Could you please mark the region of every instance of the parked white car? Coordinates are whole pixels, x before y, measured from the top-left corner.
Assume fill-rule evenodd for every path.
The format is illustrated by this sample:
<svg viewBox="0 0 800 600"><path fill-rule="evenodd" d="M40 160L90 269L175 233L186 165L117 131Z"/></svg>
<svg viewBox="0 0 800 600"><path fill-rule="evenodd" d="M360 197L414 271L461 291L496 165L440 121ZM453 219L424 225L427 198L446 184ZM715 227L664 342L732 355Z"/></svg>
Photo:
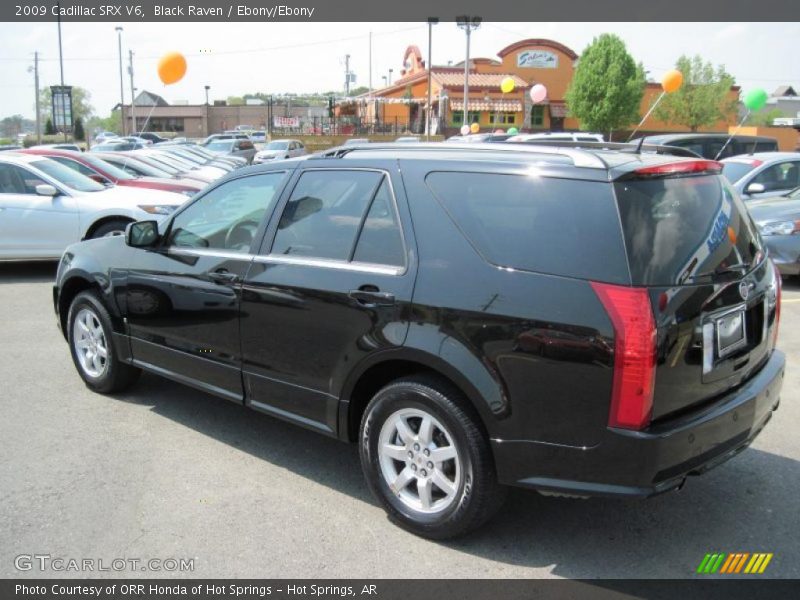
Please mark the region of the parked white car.
<svg viewBox="0 0 800 600"><path fill-rule="evenodd" d="M298 140L286 139L274 140L265 145L262 150L258 151L253 158L253 164L256 164L278 159L285 159L305 155L307 151L303 143Z"/></svg>
<svg viewBox="0 0 800 600"><path fill-rule="evenodd" d="M67 246L80 240L122 233L129 222L148 219L158 220L171 213L187 200L186 196L172 192L128 187L106 187L55 161L39 156L7 152L0 154L0 259L58 259Z"/></svg>
<svg viewBox="0 0 800 600"><path fill-rule="evenodd" d="M537 133L519 134L505 140L508 142L527 142L544 140L582 142L604 142L602 134L591 133L587 132L541 132Z"/></svg>

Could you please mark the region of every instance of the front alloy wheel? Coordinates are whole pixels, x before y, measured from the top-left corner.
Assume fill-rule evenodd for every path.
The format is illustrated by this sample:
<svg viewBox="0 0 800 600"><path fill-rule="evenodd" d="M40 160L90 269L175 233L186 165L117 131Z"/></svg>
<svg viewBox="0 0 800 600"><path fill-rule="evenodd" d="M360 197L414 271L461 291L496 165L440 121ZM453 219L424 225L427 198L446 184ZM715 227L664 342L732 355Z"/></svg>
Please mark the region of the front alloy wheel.
<svg viewBox="0 0 800 600"><path fill-rule="evenodd" d="M108 367L108 343L101 323L96 313L88 307L82 307L74 317L72 335L73 345L79 366L88 377L99 378L104 374Z"/></svg>

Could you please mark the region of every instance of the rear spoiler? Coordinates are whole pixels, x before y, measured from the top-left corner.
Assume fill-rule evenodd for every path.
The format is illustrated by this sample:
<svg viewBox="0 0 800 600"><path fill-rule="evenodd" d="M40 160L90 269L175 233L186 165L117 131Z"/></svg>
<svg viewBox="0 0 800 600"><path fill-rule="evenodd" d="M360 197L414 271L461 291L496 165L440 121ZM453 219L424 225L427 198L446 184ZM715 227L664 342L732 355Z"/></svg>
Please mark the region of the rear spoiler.
<svg viewBox="0 0 800 600"><path fill-rule="evenodd" d="M635 154L648 153L694 158L703 158L699 155L689 149L672 146L652 144L627 143L615 142L597 142L562 140L544 139L534 139L522 141L512 141L497 142L508 144L542 145L572 148L598 150L611 150Z"/></svg>

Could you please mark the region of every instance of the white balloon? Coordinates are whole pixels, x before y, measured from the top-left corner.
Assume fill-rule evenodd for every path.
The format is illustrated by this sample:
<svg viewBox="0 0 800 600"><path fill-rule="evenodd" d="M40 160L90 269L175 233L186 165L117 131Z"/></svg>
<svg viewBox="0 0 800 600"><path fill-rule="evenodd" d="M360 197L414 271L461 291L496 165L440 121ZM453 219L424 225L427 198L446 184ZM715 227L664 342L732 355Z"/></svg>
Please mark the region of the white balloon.
<svg viewBox="0 0 800 600"><path fill-rule="evenodd" d="M460 130L461 135L468 135L470 132L470 126L465 124L465 125L462 126Z"/></svg>
<svg viewBox="0 0 800 600"><path fill-rule="evenodd" d="M541 84L536 84L531 88L530 93L531 100L535 103L539 103L545 100L547 96L547 90L545 86Z"/></svg>

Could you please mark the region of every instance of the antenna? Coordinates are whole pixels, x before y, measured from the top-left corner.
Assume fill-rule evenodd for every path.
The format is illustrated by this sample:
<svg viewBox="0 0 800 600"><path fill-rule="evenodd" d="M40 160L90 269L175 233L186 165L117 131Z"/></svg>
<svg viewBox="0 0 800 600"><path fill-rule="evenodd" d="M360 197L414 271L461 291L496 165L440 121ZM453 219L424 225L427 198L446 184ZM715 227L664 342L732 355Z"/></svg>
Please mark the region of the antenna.
<svg viewBox="0 0 800 600"><path fill-rule="evenodd" d="M635 152L637 154L641 154L643 145L645 140L645 136L643 136L639 139Z"/></svg>

